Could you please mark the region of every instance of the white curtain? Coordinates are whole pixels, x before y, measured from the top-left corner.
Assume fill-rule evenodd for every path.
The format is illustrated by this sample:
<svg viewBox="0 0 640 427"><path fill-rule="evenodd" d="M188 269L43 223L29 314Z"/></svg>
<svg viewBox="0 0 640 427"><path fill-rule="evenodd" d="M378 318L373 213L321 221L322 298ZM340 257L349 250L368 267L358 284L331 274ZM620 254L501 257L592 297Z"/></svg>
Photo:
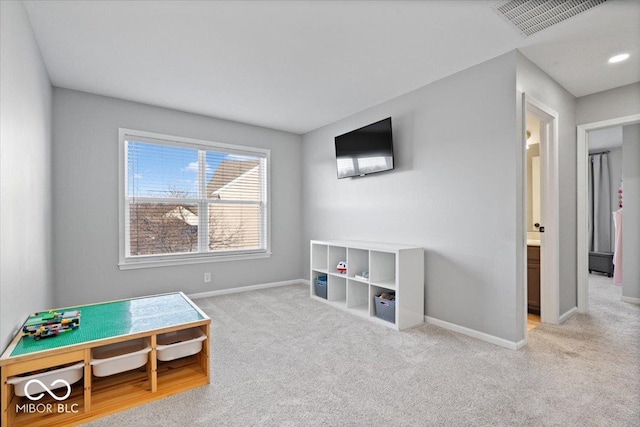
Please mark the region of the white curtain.
<svg viewBox="0 0 640 427"><path fill-rule="evenodd" d="M589 222L590 244L590 251L597 252L612 252L611 232L612 222L612 211L610 185L610 177L608 157L608 153L589 154Z"/></svg>

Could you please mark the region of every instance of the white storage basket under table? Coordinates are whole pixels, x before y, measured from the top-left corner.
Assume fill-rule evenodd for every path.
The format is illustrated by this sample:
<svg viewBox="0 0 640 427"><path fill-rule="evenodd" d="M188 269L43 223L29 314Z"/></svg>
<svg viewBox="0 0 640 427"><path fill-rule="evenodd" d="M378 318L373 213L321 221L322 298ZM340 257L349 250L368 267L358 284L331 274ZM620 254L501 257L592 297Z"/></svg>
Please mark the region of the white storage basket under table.
<svg viewBox="0 0 640 427"><path fill-rule="evenodd" d="M137 339L94 348L92 351L92 359L90 363L93 371L93 375L100 377L108 376L136 369L146 365L151 348L148 339Z"/></svg>
<svg viewBox="0 0 640 427"><path fill-rule="evenodd" d="M200 328L191 328L158 335L156 348L157 352L157 359L161 361L169 361L197 354L201 351L203 342L207 337Z"/></svg>
<svg viewBox="0 0 640 427"><path fill-rule="evenodd" d="M8 378L7 383L13 385L15 395L22 397L27 395L34 396L46 391L45 387L49 390L56 390L76 383L83 377L84 367L84 363L80 362L72 365L56 369L47 370L29 375L19 375Z"/></svg>

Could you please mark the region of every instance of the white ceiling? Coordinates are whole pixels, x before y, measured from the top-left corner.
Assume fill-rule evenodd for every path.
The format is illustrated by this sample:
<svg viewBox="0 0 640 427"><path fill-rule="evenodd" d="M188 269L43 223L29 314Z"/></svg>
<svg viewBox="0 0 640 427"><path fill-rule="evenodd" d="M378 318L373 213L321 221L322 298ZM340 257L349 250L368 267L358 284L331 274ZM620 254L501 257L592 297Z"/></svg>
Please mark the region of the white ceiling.
<svg viewBox="0 0 640 427"><path fill-rule="evenodd" d="M612 0L525 39L490 9L497 1L455 1L24 1L53 85L216 117L300 133L307 132L517 48L577 97L640 81L640 0ZM624 50L633 56L624 64L608 65L607 58Z"/></svg>

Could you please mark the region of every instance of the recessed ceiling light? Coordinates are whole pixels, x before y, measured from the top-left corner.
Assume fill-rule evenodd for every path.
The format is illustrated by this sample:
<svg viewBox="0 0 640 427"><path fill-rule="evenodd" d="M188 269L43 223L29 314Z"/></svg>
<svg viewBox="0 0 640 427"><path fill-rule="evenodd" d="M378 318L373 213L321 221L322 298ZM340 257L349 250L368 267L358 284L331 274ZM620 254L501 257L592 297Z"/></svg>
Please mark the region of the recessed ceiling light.
<svg viewBox="0 0 640 427"><path fill-rule="evenodd" d="M610 63L616 63L621 62L629 58L630 55L628 53L624 53L622 54L616 55L612 57L607 61Z"/></svg>

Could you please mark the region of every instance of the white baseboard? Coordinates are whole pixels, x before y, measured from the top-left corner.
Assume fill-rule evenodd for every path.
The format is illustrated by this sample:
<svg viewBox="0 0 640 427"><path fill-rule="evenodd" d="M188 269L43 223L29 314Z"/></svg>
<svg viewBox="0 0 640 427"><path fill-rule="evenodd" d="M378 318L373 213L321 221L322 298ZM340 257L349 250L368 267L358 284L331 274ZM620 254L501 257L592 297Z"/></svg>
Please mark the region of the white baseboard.
<svg viewBox="0 0 640 427"><path fill-rule="evenodd" d="M459 333L496 345L510 349L516 350L522 347L526 344L526 340L522 340L518 342L514 342L488 334L475 330L458 325L428 316L424 317L425 322L439 327Z"/></svg>
<svg viewBox="0 0 640 427"><path fill-rule="evenodd" d="M304 284L308 286L310 286L311 282L308 280L304 279L300 279L300 283Z"/></svg>
<svg viewBox="0 0 640 427"><path fill-rule="evenodd" d="M640 298L622 296L621 299L622 302L626 302L640 305Z"/></svg>
<svg viewBox="0 0 640 427"><path fill-rule="evenodd" d="M192 294L188 294L187 296L192 299L202 298L222 295L236 293L244 292L262 289L284 286L299 284L307 284L310 282L303 279L294 279L292 280L284 281L253 285L246 286L205 292Z"/></svg>
<svg viewBox="0 0 640 427"><path fill-rule="evenodd" d="M562 324L576 313L578 312L578 308L577 307L573 307L573 308L569 310L560 316L558 320L560 325L561 324Z"/></svg>

